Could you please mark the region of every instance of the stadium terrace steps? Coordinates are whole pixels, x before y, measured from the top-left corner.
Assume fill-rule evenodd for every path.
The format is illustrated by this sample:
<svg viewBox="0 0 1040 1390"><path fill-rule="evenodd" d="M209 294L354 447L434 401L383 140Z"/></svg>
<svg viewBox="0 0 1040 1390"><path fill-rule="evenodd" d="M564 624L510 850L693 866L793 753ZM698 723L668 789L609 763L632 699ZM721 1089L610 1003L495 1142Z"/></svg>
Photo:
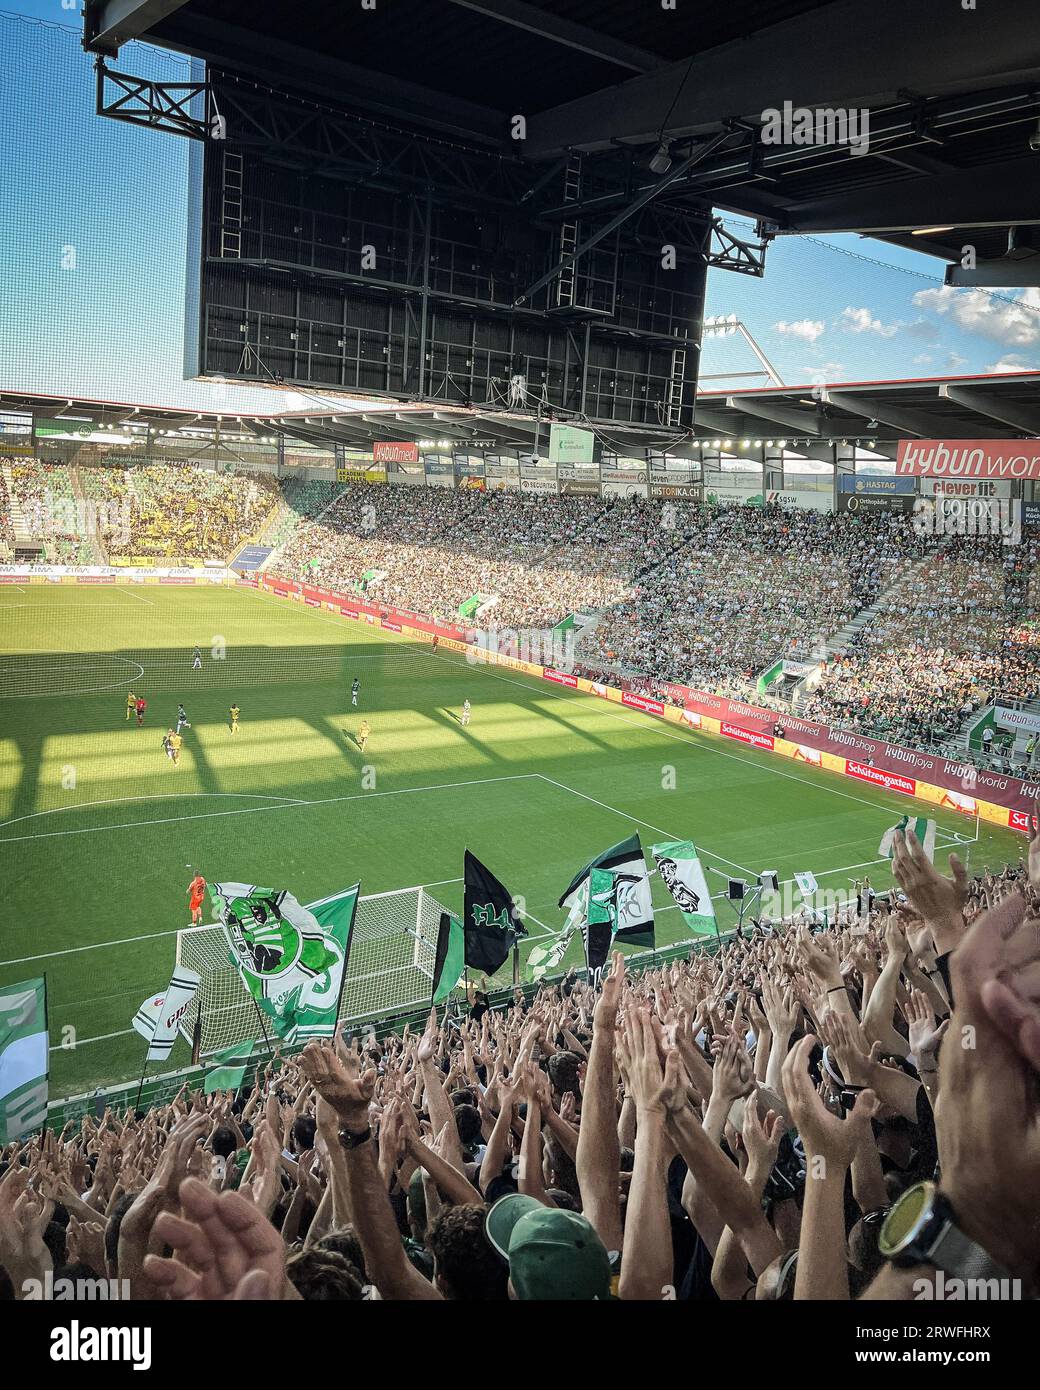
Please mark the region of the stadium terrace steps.
<svg viewBox="0 0 1040 1390"><path fill-rule="evenodd" d="M15 489L10 463L5 462L1 469L10 507L10 522L15 548L34 546L35 540L33 529L29 525Z"/></svg>
<svg viewBox="0 0 1040 1390"><path fill-rule="evenodd" d="M94 520L92 510L78 465L72 463L68 469L69 477L72 493L77 505L78 515L84 519L84 532L82 545L91 551L90 560L106 567L110 562L109 553L99 527Z"/></svg>
<svg viewBox="0 0 1040 1390"><path fill-rule="evenodd" d="M824 644L828 656L844 655L854 643L857 636L874 618L897 592L902 584L930 559L926 556L907 565L898 567L897 572L891 581L874 599L872 603L860 610L849 623L831 635Z"/></svg>

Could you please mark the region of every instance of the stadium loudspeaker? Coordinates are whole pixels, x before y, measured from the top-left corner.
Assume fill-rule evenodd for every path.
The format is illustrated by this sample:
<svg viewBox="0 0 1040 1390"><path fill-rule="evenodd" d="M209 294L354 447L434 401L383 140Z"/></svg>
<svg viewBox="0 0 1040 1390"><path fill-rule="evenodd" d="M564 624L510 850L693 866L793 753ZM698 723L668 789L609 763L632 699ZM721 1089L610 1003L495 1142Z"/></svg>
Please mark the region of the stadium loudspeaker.
<svg viewBox="0 0 1040 1390"><path fill-rule="evenodd" d="M728 897L730 901L738 902L744 900L745 892L747 886L743 880L728 879Z"/></svg>
<svg viewBox="0 0 1040 1390"><path fill-rule="evenodd" d="M779 892L779 880L777 872L772 870L761 871L758 878L759 884L763 891L775 893Z"/></svg>

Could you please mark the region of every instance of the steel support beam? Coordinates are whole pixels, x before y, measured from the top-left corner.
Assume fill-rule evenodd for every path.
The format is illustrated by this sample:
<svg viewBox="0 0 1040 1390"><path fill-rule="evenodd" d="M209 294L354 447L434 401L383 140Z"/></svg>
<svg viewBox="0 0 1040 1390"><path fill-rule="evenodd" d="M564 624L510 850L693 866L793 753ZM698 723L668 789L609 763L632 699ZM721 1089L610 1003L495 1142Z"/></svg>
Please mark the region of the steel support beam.
<svg viewBox="0 0 1040 1390"><path fill-rule="evenodd" d="M1040 408L1026 406L1006 399L1001 395L973 388L943 383L939 389L940 396L1006 425L1030 435L1040 436Z"/></svg>
<svg viewBox="0 0 1040 1390"><path fill-rule="evenodd" d="M875 235L947 224L966 231L965 242L970 242L970 227L997 227L1040 222L1040 200L1036 191L1040 174L1040 155L1028 152L1020 158L940 175L928 175L884 187L883 195L876 187L851 191L815 201L809 199L787 211L787 231L798 233L849 231Z"/></svg>
<svg viewBox="0 0 1040 1390"><path fill-rule="evenodd" d="M878 420L906 434L927 438L934 437L937 430L946 438L976 438L976 427L940 419L918 410L908 409L891 404L891 398L886 396L869 398L841 389L824 388L822 395L824 401L863 418Z"/></svg>
<svg viewBox="0 0 1040 1390"><path fill-rule="evenodd" d="M449 0L454 4L505 24L524 30L541 38L638 73L650 72L664 65L664 61L656 55L557 16L552 11L539 8L522 0Z"/></svg>
<svg viewBox="0 0 1040 1390"><path fill-rule="evenodd" d="M576 264L581 257L684 176L692 168L710 156L714 151L731 138L732 132L727 129L699 146L655 184L647 187L628 205L582 242L574 251L527 289L515 302L516 308L530 302L534 295L552 281L565 269Z"/></svg>
<svg viewBox="0 0 1040 1390"><path fill-rule="evenodd" d="M1040 253L1029 256L1009 257L979 261L974 268L968 269L956 263L947 267L944 279L946 285L956 287L968 287L1023 288L1040 286Z"/></svg>
<svg viewBox="0 0 1040 1390"><path fill-rule="evenodd" d="M187 0L93 0L86 7L83 45L87 50L114 56L122 44L145 35L151 28L182 7Z"/></svg>
<svg viewBox="0 0 1040 1390"><path fill-rule="evenodd" d="M727 398L727 406L780 425L797 435L822 436L826 432L822 429L816 412L794 410L756 397L735 395Z"/></svg>
<svg viewBox="0 0 1040 1390"><path fill-rule="evenodd" d="M608 148L614 141L649 142L658 138L664 115L674 101L666 133L675 136L702 134L718 126L720 114L759 120L764 109L783 110L785 100L798 107L876 107L895 103L908 91L933 95L1040 81L1040 67L1035 46L1023 45L1023 36L1035 31L1035 0L1005 0L981 29L978 13L960 8L951 11L949 0L876 0L866 9L859 0L837 0L823 8L760 29L729 43L532 116L525 149L532 158L556 154L567 148Z"/></svg>

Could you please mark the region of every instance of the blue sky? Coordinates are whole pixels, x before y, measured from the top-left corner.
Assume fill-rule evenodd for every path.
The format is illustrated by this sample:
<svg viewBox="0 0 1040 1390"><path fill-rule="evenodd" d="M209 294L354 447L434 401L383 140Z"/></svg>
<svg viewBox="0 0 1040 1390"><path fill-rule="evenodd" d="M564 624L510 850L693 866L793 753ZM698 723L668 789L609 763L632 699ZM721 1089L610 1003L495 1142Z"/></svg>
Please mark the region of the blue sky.
<svg viewBox="0 0 1040 1390"><path fill-rule="evenodd" d="M235 411L304 407L307 398L283 399L270 392L182 380L187 141L97 118L91 60L80 49L76 0L0 0L0 166L3 183L0 219L0 388ZM940 262L857 237L778 239L770 249L763 280L713 271L709 281L708 314L738 314L787 384L1040 369L1040 292L1008 291L999 295L943 289ZM702 360L702 374L756 372L759 364L740 336L707 339ZM125 48L119 63L136 74L182 80L187 60L142 45ZM765 378L734 377L703 382L706 388L765 385Z"/></svg>

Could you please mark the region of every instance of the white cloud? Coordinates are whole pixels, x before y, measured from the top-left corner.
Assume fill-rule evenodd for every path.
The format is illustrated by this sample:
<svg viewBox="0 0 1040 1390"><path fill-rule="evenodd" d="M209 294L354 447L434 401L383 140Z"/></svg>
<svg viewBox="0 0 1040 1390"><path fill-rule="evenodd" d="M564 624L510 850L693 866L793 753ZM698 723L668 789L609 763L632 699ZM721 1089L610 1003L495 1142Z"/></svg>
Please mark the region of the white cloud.
<svg viewBox="0 0 1040 1390"><path fill-rule="evenodd" d="M914 294L913 302L916 306L950 318L957 326L1008 347L1021 348L1040 344L1040 287L1028 287L1013 302L976 290L944 286L920 291Z"/></svg>
<svg viewBox="0 0 1040 1390"><path fill-rule="evenodd" d="M884 324L865 307L846 306L838 321L840 327L849 332L858 333L872 332L886 338L894 336L898 329L898 324Z"/></svg>
<svg viewBox="0 0 1040 1390"><path fill-rule="evenodd" d="M795 321L779 321L773 326L777 332L809 342L814 342L825 332L825 325L822 321L806 319Z"/></svg>
<svg viewBox="0 0 1040 1390"><path fill-rule="evenodd" d="M1037 370L1037 364L1024 361L1020 354L1006 353L996 362L984 367L983 371L988 374L1014 373Z"/></svg>
<svg viewBox="0 0 1040 1390"><path fill-rule="evenodd" d="M814 384L825 385L843 380L844 364L836 361L829 361L821 364L814 364L800 368L800 372L805 374L803 379Z"/></svg>
<svg viewBox="0 0 1040 1390"><path fill-rule="evenodd" d="M913 359L914 365L929 365L933 360L932 355L927 353L923 353L915 356Z"/></svg>

